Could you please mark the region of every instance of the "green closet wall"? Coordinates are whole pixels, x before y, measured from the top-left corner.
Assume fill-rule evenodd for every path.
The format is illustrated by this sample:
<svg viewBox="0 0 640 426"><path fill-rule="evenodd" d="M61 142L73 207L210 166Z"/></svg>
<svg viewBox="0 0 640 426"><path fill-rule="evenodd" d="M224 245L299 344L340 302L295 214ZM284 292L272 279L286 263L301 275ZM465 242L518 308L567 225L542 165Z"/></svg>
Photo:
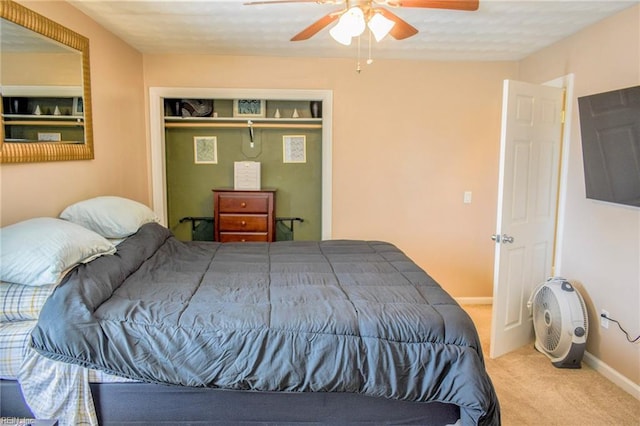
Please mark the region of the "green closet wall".
<svg viewBox="0 0 640 426"><path fill-rule="evenodd" d="M294 224L294 240L321 240L322 129L266 129L254 128L254 147L251 149L248 128L169 128L165 128L168 224L178 238L185 241L192 239L190 222L180 223L180 219L186 217L213 217L213 188L234 188L234 161L257 161L261 163L261 187L276 189L276 217L299 217L305 220ZM283 163L283 139L283 135L306 135L306 163ZM194 164L194 136L216 136L218 164Z"/></svg>

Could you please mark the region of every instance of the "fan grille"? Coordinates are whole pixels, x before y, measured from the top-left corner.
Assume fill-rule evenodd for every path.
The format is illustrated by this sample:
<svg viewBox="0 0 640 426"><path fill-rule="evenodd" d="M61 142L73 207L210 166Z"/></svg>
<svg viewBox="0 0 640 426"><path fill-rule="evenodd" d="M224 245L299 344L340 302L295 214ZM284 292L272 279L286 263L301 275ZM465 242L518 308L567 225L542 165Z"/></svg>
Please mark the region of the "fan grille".
<svg viewBox="0 0 640 426"><path fill-rule="evenodd" d="M547 351L552 352L557 348L560 340L562 326L561 322L560 307L556 297L552 290L544 285L536 295L535 300L537 307L534 318L536 330L542 344Z"/></svg>

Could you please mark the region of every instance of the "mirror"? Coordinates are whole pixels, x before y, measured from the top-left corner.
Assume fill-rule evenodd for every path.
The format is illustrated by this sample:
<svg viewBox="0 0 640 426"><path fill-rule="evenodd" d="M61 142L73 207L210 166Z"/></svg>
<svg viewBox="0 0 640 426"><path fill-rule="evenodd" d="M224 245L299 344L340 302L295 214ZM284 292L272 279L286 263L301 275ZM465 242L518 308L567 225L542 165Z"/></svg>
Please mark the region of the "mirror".
<svg viewBox="0 0 640 426"><path fill-rule="evenodd" d="M11 0L0 0L0 86L2 121L0 136L0 163L16 163L94 159L92 123L89 56L89 39Z"/></svg>

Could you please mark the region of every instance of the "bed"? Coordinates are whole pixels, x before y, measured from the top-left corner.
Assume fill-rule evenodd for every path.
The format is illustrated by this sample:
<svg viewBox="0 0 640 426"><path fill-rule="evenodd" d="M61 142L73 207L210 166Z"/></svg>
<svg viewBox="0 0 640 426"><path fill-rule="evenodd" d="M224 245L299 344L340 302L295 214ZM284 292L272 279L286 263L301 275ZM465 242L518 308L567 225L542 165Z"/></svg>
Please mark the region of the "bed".
<svg viewBox="0 0 640 426"><path fill-rule="evenodd" d="M17 381L2 380L2 415L56 417L64 424L282 424L466 424L500 425L499 405L483 360L479 339L470 318L438 284L396 247L386 242L339 240L312 242L238 243L182 242L151 218L133 220L123 232L112 232L97 215L108 215L110 227L120 227L132 210L123 207L118 215L92 199L89 218L63 213L64 221L118 242L117 248L104 247L71 267L39 280L46 285L59 274L64 278L55 283L35 319L29 319L26 343L14 364ZM1 359L8 350L0 339ZM2 281L26 279L3 276Z"/></svg>

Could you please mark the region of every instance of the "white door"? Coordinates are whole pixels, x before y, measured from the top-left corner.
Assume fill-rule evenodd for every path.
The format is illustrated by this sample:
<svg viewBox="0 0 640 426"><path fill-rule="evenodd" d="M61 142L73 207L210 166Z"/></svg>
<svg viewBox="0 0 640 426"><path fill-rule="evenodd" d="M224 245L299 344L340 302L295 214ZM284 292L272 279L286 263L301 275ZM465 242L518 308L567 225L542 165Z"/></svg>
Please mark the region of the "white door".
<svg viewBox="0 0 640 426"><path fill-rule="evenodd" d="M490 356L494 358L520 347L532 341L534 336L531 315L527 307L528 300L535 287L551 275L553 263L562 129L563 89L513 81L504 81L497 224L496 234L492 237L495 241L495 257L493 311Z"/></svg>

